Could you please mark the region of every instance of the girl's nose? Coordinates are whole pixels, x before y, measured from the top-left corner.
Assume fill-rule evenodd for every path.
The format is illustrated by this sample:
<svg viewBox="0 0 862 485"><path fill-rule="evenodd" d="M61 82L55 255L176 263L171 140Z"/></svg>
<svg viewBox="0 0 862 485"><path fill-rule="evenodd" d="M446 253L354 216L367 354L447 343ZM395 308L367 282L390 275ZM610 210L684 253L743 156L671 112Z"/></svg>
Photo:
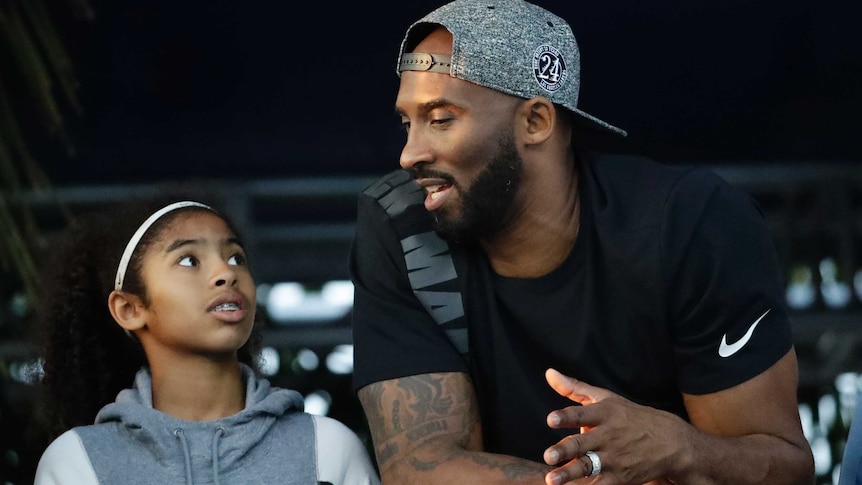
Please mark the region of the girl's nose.
<svg viewBox="0 0 862 485"><path fill-rule="evenodd" d="M237 276L232 266L223 261L213 278L213 285L217 287L228 285L233 286L237 283Z"/></svg>

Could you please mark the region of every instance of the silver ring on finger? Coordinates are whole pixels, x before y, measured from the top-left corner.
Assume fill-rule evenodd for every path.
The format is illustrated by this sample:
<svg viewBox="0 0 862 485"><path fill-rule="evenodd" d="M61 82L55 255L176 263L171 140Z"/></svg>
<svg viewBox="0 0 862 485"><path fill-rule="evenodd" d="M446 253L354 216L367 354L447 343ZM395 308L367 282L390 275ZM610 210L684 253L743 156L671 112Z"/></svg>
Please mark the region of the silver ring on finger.
<svg viewBox="0 0 862 485"><path fill-rule="evenodd" d="M594 477L600 474L602 469L602 464L600 459L597 453L593 451L586 451L585 455L590 461L592 466L591 471L588 477Z"/></svg>

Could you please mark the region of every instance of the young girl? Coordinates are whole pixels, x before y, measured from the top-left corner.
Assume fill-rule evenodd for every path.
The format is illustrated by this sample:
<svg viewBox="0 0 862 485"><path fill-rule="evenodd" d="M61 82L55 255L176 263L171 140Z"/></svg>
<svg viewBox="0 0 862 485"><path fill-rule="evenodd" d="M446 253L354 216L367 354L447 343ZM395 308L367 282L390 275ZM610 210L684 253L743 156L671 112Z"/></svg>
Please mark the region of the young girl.
<svg viewBox="0 0 862 485"><path fill-rule="evenodd" d="M380 481L361 441L347 426L334 419L303 413L303 397L295 391L277 388L255 374L253 363L256 287L246 261L244 245L224 215L207 205L191 201L177 201L137 215L86 217L68 230L47 265L38 317L45 330L43 382L56 424L55 438L40 457L34 484L289 484L377 485Z"/></svg>

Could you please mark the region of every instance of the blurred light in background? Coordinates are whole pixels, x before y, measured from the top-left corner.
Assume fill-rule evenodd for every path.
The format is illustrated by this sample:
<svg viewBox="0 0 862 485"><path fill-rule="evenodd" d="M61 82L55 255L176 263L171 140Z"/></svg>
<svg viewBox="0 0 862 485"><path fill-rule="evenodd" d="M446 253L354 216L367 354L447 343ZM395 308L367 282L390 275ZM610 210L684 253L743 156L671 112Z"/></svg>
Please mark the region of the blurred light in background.
<svg viewBox="0 0 862 485"><path fill-rule="evenodd" d="M296 373L309 372L315 371L319 366L319 358L315 352L307 348L303 348L298 350L292 364L292 368Z"/></svg>
<svg viewBox="0 0 862 485"><path fill-rule="evenodd" d="M10 300L9 305L10 310L11 314L17 317L24 317L29 309L28 298L26 294L22 292L16 292Z"/></svg>
<svg viewBox="0 0 862 485"><path fill-rule="evenodd" d="M353 346L348 344L342 344L334 347L330 353L326 356L326 368L332 373L338 375L343 375L352 374L353 370Z"/></svg>
<svg viewBox="0 0 862 485"><path fill-rule="evenodd" d="M42 359L34 359L36 360L14 361L8 362L8 374L11 379L17 382L25 384L34 384L41 380L43 373L43 363Z"/></svg>
<svg viewBox="0 0 862 485"><path fill-rule="evenodd" d="M317 390L308 394L305 398L305 411L311 414L323 416L328 415L330 406L332 402L332 397L326 390Z"/></svg>
<svg viewBox="0 0 862 485"><path fill-rule="evenodd" d="M258 290L260 300L263 304L269 318L274 324L312 323L329 322L343 318L351 310L353 302L353 287L352 282L344 280L327 281L318 289L311 288L299 282L282 282L267 286L262 285Z"/></svg>
<svg viewBox="0 0 862 485"><path fill-rule="evenodd" d="M279 372L280 366L280 354L274 347L265 347L261 349L260 362L260 371L267 376L274 376Z"/></svg>
<svg viewBox="0 0 862 485"><path fill-rule="evenodd" d="M844 280L839 273L838 266L834 258L829 257L821 260L819 264L819 269L821 280L821 291L824 302L829 309L842 309L850 303L852 298L852 291L849 282Z"/></svg>

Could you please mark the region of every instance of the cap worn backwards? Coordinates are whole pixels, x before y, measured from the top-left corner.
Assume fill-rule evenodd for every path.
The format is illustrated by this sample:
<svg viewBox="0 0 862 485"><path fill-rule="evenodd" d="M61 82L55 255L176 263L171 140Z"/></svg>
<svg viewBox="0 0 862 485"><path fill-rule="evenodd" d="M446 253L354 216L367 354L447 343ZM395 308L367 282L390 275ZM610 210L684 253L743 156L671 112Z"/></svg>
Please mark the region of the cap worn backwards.
<svg viewBox="0 0 862 485"><path fill-rule="evenodd" d="M522 0L456 0L433 11L410 26L402 42L397 64L397 73L407 70L422 70L447 73L457 78L512 95L528 99L537 96L543 96L571 111L593 126L624 136L626 132L577 108L580 80L580 62L578 46L568 23L556 15L538 6ZM453 36L452 57L436 53L411 53L412 49L435 25L443 25Z"/></svg>

